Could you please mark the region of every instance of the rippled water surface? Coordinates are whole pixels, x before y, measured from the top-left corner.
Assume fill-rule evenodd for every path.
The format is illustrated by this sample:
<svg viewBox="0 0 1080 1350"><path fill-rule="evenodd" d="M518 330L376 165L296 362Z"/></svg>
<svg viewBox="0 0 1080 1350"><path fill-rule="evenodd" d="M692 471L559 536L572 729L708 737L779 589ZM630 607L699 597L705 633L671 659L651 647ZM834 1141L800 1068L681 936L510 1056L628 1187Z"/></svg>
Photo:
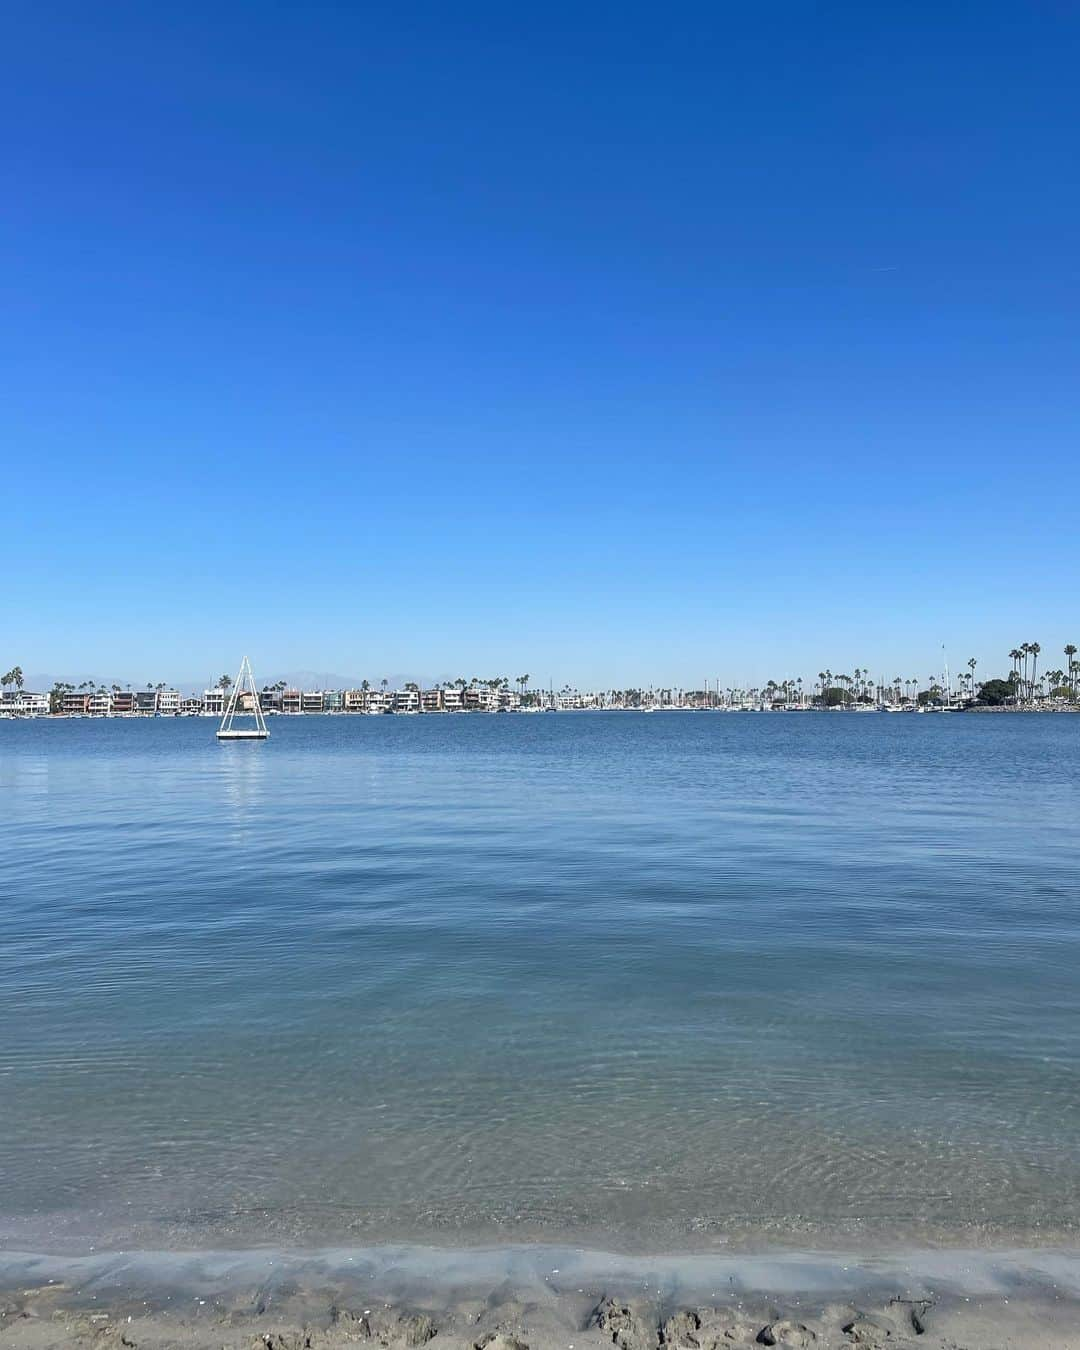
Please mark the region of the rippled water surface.
<svg viewBox="0 0 1080 1350"><path fill-rule="evenodd" d="M0 1235L10 1241L215 1242L395 1237L453 1239L594 1237L649 1246L857 1231L954 1236L1048 1233L1080 1228L1080 717L566 714L542 717L276 718L268 744L217 745L208 720L0 722Z"/></svg>

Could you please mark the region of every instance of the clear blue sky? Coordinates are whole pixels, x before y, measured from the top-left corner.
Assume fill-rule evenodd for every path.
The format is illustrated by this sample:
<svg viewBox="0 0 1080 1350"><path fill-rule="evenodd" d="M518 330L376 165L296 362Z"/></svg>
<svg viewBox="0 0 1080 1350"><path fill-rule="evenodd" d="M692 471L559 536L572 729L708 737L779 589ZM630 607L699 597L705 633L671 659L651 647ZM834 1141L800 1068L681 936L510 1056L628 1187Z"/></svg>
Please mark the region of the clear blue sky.
<svg viewBox="0 0 1080 1350"><path fill-rule="evenodd" d="M64 4L6 6L0 72L3 203L0 219L0 401L6 558L0 665L182 679L228 668L248 649L257 668L498 674L594 684L760 678L869 666L890 678L939 670L940 643L990 674L1014 642L1078 640L1080 8L1070 3L860 4Z"/></svg>

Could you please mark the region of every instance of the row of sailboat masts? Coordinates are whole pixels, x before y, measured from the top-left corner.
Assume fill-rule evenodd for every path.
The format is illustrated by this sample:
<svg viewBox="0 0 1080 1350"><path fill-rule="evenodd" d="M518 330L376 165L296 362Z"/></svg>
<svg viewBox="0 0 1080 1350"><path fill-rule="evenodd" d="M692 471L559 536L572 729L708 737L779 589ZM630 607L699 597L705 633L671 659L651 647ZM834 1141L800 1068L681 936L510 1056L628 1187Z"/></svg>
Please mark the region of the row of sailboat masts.
<svg viewBox="0 0 1080 1350"><path fill-rule="evenodd" d="M231 689L221 722L216 735L219 740L266 740L269 735L248 657L244 656L237 678ZM234 721L238 716L244 718L253 716L255 725L234 726ZM244 707L242 701L250 701L250 708Z"/></svg>

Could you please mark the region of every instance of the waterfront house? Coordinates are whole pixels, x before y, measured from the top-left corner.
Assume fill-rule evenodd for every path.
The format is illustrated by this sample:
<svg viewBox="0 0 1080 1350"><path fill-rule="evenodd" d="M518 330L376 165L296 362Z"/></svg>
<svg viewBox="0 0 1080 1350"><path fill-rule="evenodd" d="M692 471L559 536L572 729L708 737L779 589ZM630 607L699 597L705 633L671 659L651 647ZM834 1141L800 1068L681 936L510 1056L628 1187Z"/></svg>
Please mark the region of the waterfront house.
<svg viewBox="0 0 1080 1350"><path fill-rule="evenodd" d="M158 710L158 693L156 689L136 690L136 712L141 715L155 715Z"/></svg>
<svg viewBox="0 0 1080 1350"><path fill-rule="evenodd" d="M301 709L304 713L320 713L324 711L324 696L323 691L303 691Z"/></svg>
<svg viewBox="0 0 1080 1350"><path fill-rule="evenodd" d="M64 693L61 703L61 711L67 715L86 716L89 710L90 695L84 692L74 691Z"/></svg>
<svg viewBox="0 0 1080 1350"><path fill-rule="evenodd" d="M204 705L202 700L195 696L181 698L179 710L181 715L189 716L200 715L204 710Z"/></svg>
<svg viewBox="0 0 1080 1350"><path fill-rule="evenodd" d="M342 712L344 709L344 696L342 691L338 690L327 690L323 692L323 710L326 712Z"/></svg>
<svg viewBox="0 0 1080 1350"><path fill-rule="evenodd" d="M388 713L392 711L393 703L393 696L389 691L373 690L368 691L366 711L370 713Z"/></svg>
<svg viewBox="0 0 1080 1350"><path fill-rule="evenodd" d="M130 715L134 713L136 708L136 697L134 691L128 690L117 690L112 692L112 715Z"/></svg>
<svg viewBox="0 0 1080 1350"><path fill-rule="evenodd" d="M348 713L361 713L365 711L367 703L367 691L360 689L350 689L343 692L343 710Z"/></svg>
<svg viewBox="0 0 1080 1350"><path fill-rule="evenodd" d="M220 717L224 714L226 698L225 692L221 687L204 690L203 701L203 707L206 714Z"/></svg>
<svg viewBox="0 0 1080 1350"><path fill-rule="evenodd" d="M300 713L303 709L303 694L298 690L289 688L282 691L281 702L281 708L283 713Z"/></svg>
<svg viewBox="0 0 1080 1350"><path fill-rule="evenodd" d="M398 713L416 713L420 711L421 707L419 691L413 689L396 690L393 695L393 712Z"/></svg>
<svg viewBox="0 0 1080 1350"><path fill-rule="evenodd" d="M112 695L106 690L101 690L90 695L88 710L91 716L108 716L112 713L113 703Z"/></svg>
<svg viewBox="0 0 1080 1350"><path fill-rule="evenodd" d="M43 716L49 714L50 706L48 695L17 689L3 690L0 696L0 714L7 716Z"/></svg>
<svg viewBox="0 0 1080 1350"><path fill-rule="evenodd" d="M158 702L158 712L162 715L177 715L180 710L181 697L178 690L172 689L164 689L159 691Z"/></svg>
<svg viewBox="0 0 1080 1350"><path fill-rule="evenodd" d="M441 712L444 708L443 697L444 691L438 688L423 691L421 695L421 706L423 712Z"/></svg>
<svg viewBox="0 0 1080 1350"><path fill-rule="evenodd" d="M442 706L444 711L451 712L457 712L462 711L464 706L463 697L463 691L457 687L447 687L442 690Z"/></svg>
<svg viewBox="0 0 1080 1350"><path fill-rule="evenodd" d="M473 685L464 690L464 705L466 709L471 711L492 712L498 711L498 696L494 690L485 685Z"/></svg>

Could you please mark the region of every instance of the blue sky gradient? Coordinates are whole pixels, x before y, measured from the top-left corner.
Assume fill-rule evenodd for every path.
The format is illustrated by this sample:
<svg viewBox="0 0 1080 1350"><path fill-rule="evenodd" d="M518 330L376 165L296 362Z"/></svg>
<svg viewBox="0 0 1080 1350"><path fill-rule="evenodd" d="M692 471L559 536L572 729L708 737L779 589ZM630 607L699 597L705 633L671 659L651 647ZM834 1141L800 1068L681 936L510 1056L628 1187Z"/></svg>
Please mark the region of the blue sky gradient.
<svg viewBox="0 0 1080 1350"><path fill-rule="evenodd" d="M95 670L177 680L221 671L249 652L257 670L448 671L609 685L751 680L865 666L889 678L940 670L940 644L990 674L1023 639L1055 652L1080 633L1077 601L1080 8L1052 2L1020 5L511 5L45 4L5 10L0 109L5 189L0 217L0 429L9 473L0 514L11 576L0 619L0 661L35 670Z"/></svg>

